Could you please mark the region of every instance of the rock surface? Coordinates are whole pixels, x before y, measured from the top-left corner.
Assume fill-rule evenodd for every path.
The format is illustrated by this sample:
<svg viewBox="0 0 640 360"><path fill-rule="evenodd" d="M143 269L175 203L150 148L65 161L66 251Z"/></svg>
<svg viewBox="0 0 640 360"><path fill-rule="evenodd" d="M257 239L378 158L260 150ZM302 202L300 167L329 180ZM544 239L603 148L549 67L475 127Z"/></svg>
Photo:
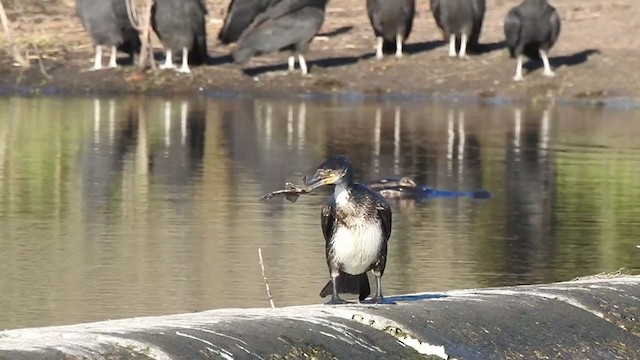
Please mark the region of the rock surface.
<svg viewBox="0 0 640 360"><path fill-rule="evenodd" d="M223 309L197 313L127 319L65 326L9 330L0 333L0 359L303 359L455 359L640 359L640 276L618 276L614 277L583 279L563 283L502 288L462 290L390 297L397 305L302 306L272 309Z"/></svg>

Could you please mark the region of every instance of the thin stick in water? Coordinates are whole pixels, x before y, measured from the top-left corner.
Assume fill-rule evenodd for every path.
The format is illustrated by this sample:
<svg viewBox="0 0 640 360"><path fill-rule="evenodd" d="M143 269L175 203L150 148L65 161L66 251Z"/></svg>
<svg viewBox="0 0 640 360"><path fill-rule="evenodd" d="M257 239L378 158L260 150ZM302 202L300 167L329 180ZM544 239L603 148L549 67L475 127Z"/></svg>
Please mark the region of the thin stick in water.
<svg viewBox="0 0 640 360"><path fill-rule="evenodd" d="M261 267L263 277L267 294L268 298L271 308L275 308L275 304L271 293L268 281L265 270L262 254L262 249L258 248L259 263Z"/></svg>

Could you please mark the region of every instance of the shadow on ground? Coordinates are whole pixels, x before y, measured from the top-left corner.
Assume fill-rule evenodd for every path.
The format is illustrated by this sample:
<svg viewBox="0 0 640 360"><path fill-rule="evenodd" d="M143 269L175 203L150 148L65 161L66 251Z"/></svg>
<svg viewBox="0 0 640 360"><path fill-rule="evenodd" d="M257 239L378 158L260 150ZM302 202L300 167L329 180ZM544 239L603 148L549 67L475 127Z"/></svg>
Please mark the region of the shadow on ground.
<svg viewBox="0 0 640 360"><path fill-rule="evenodd" d="M422 294L405 295L391 296L385 297L386 301L399 302L407 302L425 300L429 300L442 299L450 296L445 294L439 293L424 293Z"/></svg>
<svg viewBox="0 0 640 360"><path fill-rule="evenodd" d="M319 67L325 69L349 65L359 61L364 57L360 56L345 56L343 57L333 57L309 61L308 60L309 73L312 73L314 67ZM262 66L247 68L243 70L246 75L253 77L262 75L266 73L275 72L284 72L288 70L288 64L284 63ZM299 66L296 62L296 69L293 73L299 73Z"/></svg>
<svg viewBox="0 0 640 360"><path fill-rule="evenodd" d="M589 57L594 54L599 54L601 50L595 49L588 49L573 54L562 56L554 57L549 59L552 66L555 68L563 66L574 66L582 64L588 61ZM538 59L531 59L522 66L530 72L543 67L542 61Z"/></svg>

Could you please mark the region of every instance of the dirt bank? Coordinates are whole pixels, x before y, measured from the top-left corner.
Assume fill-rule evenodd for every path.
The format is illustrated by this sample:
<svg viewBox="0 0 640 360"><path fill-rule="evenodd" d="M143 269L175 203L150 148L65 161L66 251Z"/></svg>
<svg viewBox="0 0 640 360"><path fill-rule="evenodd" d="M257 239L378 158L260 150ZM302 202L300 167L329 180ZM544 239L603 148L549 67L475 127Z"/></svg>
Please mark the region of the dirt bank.
<svg viewBox="0 0 640 360"><path fill-rule="evenodd" d="M6 92L17 90L25 92L102 93L144 92L152 93L229 92L253 92L285 95L310 92L331 93L357 92L366 94L403 93L434 95L463 94L488 98L501 97L520 99L564 98L598 102L602 98L623 97L640 100L640 42L637 30L640 26L640 7L634 5L634 0L574 0L554 1L562 17L562 30L559 41L551 53L557 76L551 79L543 78L538 63L532 63L523 83L511 82L515 65L503 45L502 21L505 14L515 1L489 0L481 41L484 45L481 54L472 55L468 61L447 58L447 49L433 21L427 1L419 1L415 25L407 46L408 55L401 59L389 58L379 61L373 58L374 39L366 14L364 0L334 0L329 5L324 28L312 44L308 57L311 65L311 75L284 74L285 54L274 54L253 60L244 71L232 62L228 54L230 49L216 44L216 36L225 14L228 1L208 1L209 14L208 22L210 65L193 69L191 76L167 71L141 72L132 67L96 72L86 72L92 61L92 49L88 35L83 31L73 12L73 1L49 1L47 7L33 5L41 2L29 0L17 8L8 6L10 18L15 21L15 35L22 49L30 55L32 66L26 70L15 67L6 52L0 53L0 87Z"/></svg>

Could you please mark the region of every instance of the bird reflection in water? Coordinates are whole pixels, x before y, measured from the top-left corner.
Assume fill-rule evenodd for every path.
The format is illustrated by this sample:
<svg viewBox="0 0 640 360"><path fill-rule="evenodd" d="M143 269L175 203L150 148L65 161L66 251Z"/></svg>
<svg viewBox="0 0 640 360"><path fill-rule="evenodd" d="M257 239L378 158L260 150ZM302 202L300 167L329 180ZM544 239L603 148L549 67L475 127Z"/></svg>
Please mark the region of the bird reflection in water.
<svg viewBox="0 0 640 360"><path fill-rule="evenodd" d="M516 274L519 281L525 282L532 278L544 278L552 267L556 247L555 240L555 213L556 204L555 169L552 152L548 148L551 125L551 115L549 110L532 107L525 109L514 108L512 128L507 132L507 142L505 162L505 172L511 175L505 179L504 187L509 195L505 200L507 221L506 219L505 238L509 239L505 251L511 261L506 264L505 273Z"/></svg>
<svg viewBox="0 0 640 360"><path fill-rule="evenodd" d="M194 177L199 178L201 174L202 162L204 154L206 122L205 117L205 112L201 105L196 102L179 101L179 114L174 114L174 101L164 101L164 117L163 121L164 129L164 147L151 150L149 157L153 165L153 171L161 179L161 183L172 184L176 185L189 183Z"/></svg>

